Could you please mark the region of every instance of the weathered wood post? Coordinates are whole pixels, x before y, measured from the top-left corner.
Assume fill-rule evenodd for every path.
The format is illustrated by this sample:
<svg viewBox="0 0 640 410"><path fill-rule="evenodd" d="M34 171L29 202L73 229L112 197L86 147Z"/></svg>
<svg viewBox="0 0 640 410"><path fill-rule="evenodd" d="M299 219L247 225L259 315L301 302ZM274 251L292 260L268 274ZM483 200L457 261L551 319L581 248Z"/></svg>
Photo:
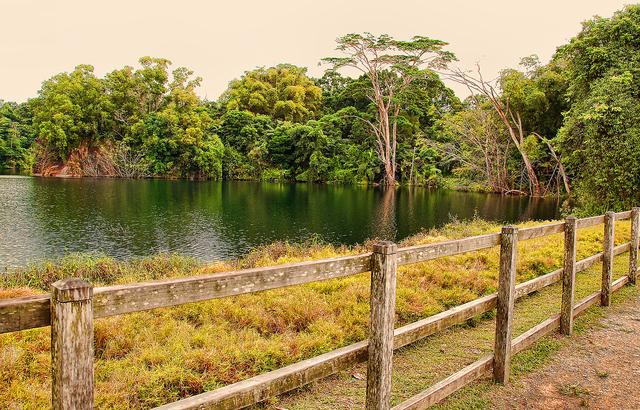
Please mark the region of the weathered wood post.
<svg viewBox="0 0 640 410"><path fill-rule="evenodd" d="M368 348L368 360L366 398L366 410L388 410L390 405L393 347L393 336L395 312L397 256L397 247L393 242L384 241L374 244L372 258L370 306L370 326Z"/></svg>
<svg viewBox="0 0 640 410"><path fill-rule="evenodd" d="M628 275L630 283L634 284L636 283L637 275L638 249L640 242L640 237L639 233L640 227L640 208L634 207L631 212L631 245L630 250L629 271Z"/></svg>
<svg viewBox="0 0 640 410"><path fill-rule="evenodd" d="M573 313L575 290L576 262L577 226L577 219L572 216L566 218L565 222L564 237L564 261L562 286L562 299L560 323L560 330L562 334L571 335L573 330Z"/></svg>
<svg viewBox="0 0 640 410"><path fill-rule="evenodd" d="M501 383L508 383L510 370L511 356L511 341L513 316L515 296L516 266L518 234L518 228L511 226L502 227L501 239L500 260L500 265L496 314L496 326L494 352L493 375L494 381Z"/></svg>
<svg viewBox="0 0 640 410"><path fill-rule="evenodd" d="M80 410L93 409L93 369L94 349L93 340L94 334L92 304L93 289L92 285L80 279L64 279L51 284L51 345L52 367L52 408L56 410L65 410L69 409Z"/></svg>
<svg viewBox="0 0 640 410"><path fill-rule="evenodd" d="M604 237L603 244L604 248L603 253L602 281L601 296L601 306L610 306L611 290L612 274L614 253L615 223L615 213L610 211L604 215Z"/></svg>

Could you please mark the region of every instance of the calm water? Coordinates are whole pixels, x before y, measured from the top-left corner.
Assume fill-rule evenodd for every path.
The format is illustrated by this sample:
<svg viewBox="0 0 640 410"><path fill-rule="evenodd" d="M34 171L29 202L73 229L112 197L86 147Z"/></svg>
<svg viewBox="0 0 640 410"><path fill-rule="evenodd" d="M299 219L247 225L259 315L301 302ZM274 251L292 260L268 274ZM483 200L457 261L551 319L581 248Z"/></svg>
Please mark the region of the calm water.
<svg viewBox="0 0 640 410"><path fill-rule="evenodd" d="M195 256L203 260L226 259L240 256L255 246L279 240L301 241L315 235L329 242L352 244L372 238L400 239L426 228L440 226L454 218L470 218L475 214L487 219L509 222L531 219L550 219L558 217L557 200L536 200L492 195L412 188L399 189L395 192L363 187L239 182L203 182L152 180L80 179L49 179L0 175L0 267L20 265L77 251L100 251L119 258L149 255L163 250Z"/></svg>

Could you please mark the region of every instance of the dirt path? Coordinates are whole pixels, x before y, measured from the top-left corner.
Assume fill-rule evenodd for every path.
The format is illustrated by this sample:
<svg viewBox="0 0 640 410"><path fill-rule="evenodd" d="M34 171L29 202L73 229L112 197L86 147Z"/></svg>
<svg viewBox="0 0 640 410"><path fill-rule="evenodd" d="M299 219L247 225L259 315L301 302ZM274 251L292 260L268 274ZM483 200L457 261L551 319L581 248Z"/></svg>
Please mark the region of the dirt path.
<svg viewBox="0 0 640 410"><path fill-rule="evenodd" d="M521 378L512 386L495 390L491 395L492 408L509 409L574 409L579 408L602 409L640 409L640 297L636 296L620 304L612 306L598 326L575 338L574 342L561 349L547 365Z"/></svg>

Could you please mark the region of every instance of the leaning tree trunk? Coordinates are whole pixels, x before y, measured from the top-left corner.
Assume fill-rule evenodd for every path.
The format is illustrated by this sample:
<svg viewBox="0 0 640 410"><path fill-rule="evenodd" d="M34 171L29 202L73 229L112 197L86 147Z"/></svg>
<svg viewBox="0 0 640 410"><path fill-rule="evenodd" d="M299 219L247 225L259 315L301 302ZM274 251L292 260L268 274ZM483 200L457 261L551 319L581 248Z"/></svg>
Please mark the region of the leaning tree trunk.
<svg viewBox="0 0 640 410"><path fill-rule="evenodd" d="M521 155L523 159L529 180L532 196L540 196L541 192L540 188L540 184L532 164L524 151L520 150Z"/></svg>

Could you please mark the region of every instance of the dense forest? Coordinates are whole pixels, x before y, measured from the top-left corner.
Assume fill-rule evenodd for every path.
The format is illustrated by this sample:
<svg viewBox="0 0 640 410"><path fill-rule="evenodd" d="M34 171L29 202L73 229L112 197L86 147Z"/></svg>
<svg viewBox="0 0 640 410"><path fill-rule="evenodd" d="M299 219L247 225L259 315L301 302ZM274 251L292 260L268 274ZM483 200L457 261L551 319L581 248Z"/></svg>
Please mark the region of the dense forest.
<svg viewBox="0 0 640 410"><path fill-rule="evenodd" d="M248 71L231 83L217 101L202 100L195 92L202 80L186 67L173 68L169 59L142 57L136 66L126 66L98 78L89 64L47 79L35 97L22 104L0 101L0 167L47 176L95 176L259 180L437 186L536 196L570 194L574 204L587 212L626 208L640 202L640 5L625 7L611 18L596 17L583 23L582 31L566 44L559 47L549 63L543 66L535 55L523 58L519 67L503 69L496 79L485 79L479 66L469 72L458 69L446 42L418 36L406 41L366 33L345 35L337 40L336 56L321 59L327 69L321 78L310 78L305 68L287 64ZM461 102L443 80L461 83L470 95Z"/></svg>

